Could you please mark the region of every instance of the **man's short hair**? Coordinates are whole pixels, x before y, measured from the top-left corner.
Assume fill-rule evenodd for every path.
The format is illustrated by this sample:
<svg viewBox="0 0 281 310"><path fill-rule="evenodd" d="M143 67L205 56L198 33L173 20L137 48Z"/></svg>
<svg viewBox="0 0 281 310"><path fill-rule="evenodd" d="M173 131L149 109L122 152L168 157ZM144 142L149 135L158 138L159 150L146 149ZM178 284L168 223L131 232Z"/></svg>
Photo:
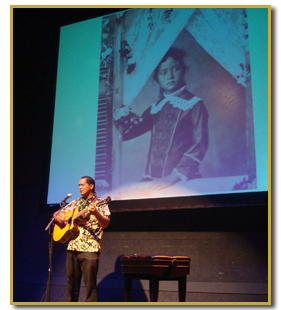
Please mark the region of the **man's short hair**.
<svg viewBox="0 0 281 310"><path fill-rule="evenodd" d="M84 176L82 177L81 178L81 179L85 179L87 184L91 185L92 183L94 187L93 188L94 191L95 187L95 181L92 177L88 176Z"/></svg>

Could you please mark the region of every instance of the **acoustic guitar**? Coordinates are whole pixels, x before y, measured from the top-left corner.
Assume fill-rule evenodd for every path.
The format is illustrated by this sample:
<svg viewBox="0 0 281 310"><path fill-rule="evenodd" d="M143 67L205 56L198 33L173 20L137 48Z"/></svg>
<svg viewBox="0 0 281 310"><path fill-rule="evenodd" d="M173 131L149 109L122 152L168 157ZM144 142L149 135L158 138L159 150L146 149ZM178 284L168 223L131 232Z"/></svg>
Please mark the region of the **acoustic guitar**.
<svg viewBox="0 0 281 310"><path fill-rule="evenodd" d="M112 199L108 196L107 198L96 202L91 204L87 207L80 211L76 208L69 212L60 212L65 215L66 224L67 225L62 228L55 224L53 234L53 240L61 243L65 243L73 237L78 236L79 232L79 224L80 224L86 219L82 217L88 210L90 206L91 205L96 207L103 204L108 204L111 200Z"/></svg>

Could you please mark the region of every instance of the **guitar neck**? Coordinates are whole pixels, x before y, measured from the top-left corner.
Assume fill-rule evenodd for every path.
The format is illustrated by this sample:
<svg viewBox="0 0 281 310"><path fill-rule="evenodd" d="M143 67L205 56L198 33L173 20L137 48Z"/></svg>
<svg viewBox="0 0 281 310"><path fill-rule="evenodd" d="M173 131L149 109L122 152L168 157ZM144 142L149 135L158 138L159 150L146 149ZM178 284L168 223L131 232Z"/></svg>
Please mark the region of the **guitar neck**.
<svg viewBox="0 0 281 310"><path fill-rule="evenodd" d="M84 209L80 211L76 214L73 216L73 220L74 220L82 215L86 212L88 211L89 207L85 207ZM96 207L102 204L107 203L110 201L110 197L108 197L105 199L94 203L95 208Z"/></svg>
<svg viewBox="0 0 281 310"><path fill-rule="evenodd" d="M77 213L73 216L73 220L74 220L81 216L88 211L88 207L85 207L85 208Z"/></svg>

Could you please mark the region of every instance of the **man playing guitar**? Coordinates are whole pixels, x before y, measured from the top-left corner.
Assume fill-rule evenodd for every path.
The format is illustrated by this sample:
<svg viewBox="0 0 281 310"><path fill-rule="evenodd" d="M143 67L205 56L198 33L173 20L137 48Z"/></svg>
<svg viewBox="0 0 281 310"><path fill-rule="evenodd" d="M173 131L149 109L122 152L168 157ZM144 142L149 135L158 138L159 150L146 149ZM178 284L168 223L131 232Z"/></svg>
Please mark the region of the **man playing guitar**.
<svg viewBox="0 0 281 310"><path fill-rule="evenodd" d="M82 197L72 201L63 208L59 214L54 213L55 218L54 237L54 241L64 242L69 241L67 247L67 257L66 261L67 275L67 302L77 302L79 298L80 285L82 274L85 283L86 293L86 302L97 302L97 287L96 287L99 258L101 247L101 239L103 234L103 230L109 225L110 219L110 211L107 204L110 202L110 197L104 200L98 197L95 192L95 182L90 176L85 176L79 179L79 190Z"/></svg>

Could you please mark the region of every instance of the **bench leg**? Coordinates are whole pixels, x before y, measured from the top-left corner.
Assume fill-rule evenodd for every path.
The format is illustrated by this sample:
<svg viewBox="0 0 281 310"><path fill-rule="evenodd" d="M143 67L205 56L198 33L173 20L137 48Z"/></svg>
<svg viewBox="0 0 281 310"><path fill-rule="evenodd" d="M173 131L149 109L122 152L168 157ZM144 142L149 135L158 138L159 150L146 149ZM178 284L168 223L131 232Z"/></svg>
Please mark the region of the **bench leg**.
<svg viewBox="0 0 281 310"><path fill-rule="evenodd" d="M178 279L178 284L179 300L181 302L185 302L186 296L186 276L184 276Z"/></svg>
<svg viewBox="0 0 281 310"><path fill-rule="evenodd" d="M153 277L149 279L149 285L150 301L153 302L157 302L158 298L159 286L159 280Z"/></svg>
<svg viewBox="0 0 281 310"><path fill-rule="evenodd" d="M129 302L131 297L132 281L133 280L125 275L124 283L125 293L125 302Z"/></svg>

